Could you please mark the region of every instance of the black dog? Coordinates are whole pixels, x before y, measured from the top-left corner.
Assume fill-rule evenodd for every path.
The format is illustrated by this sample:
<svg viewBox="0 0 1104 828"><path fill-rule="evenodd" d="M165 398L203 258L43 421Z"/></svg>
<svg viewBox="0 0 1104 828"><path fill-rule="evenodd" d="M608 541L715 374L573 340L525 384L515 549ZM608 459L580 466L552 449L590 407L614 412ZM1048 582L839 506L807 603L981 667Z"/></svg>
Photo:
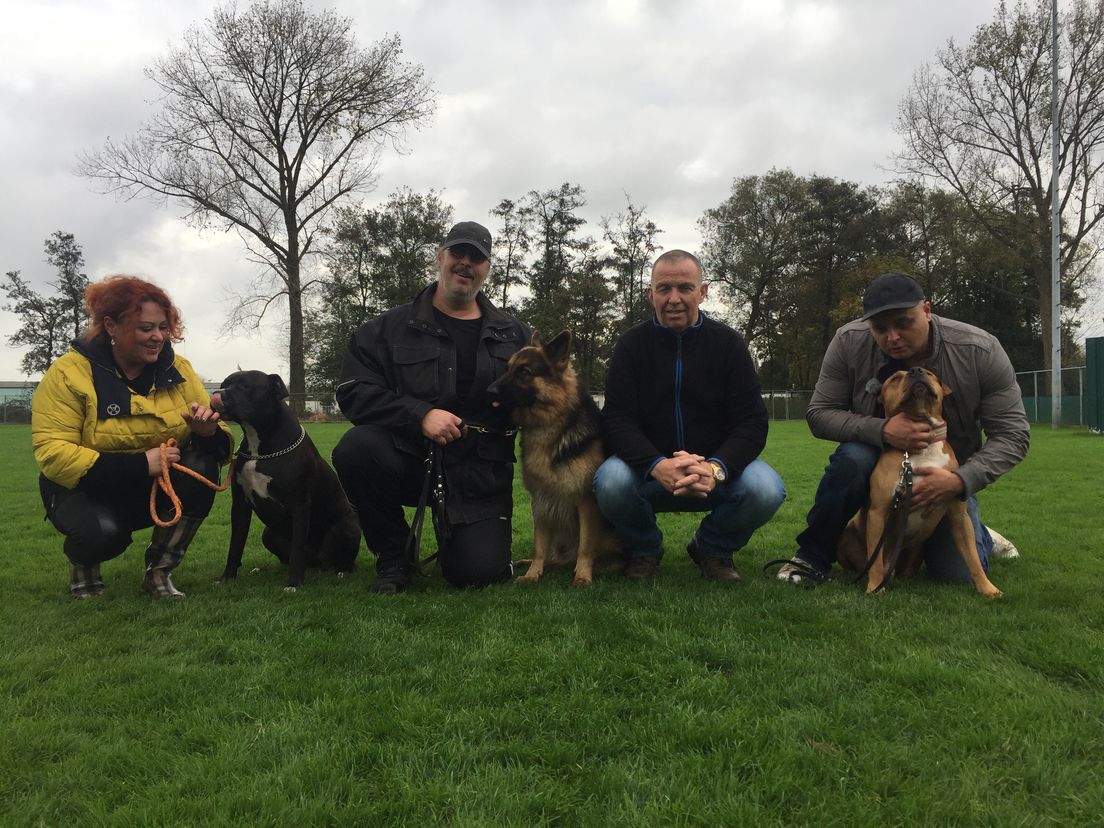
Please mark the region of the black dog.
<svg viewBox="0 0 1104 828"><path fill-rule="evenodd" d="M223 579L234 578L240 566L253 511L266 526L262 539L264 546L288 566L287 589L294 590L302 584L306 566L336 569L340 575L351 569L359 550L361 534L359 523L338 479L283 400L289 395L281 377L257 371L239 371L228 376L211 398L211 405L223 419L241 424L244 440L236 455L233 472L230 544Z"/></svg>

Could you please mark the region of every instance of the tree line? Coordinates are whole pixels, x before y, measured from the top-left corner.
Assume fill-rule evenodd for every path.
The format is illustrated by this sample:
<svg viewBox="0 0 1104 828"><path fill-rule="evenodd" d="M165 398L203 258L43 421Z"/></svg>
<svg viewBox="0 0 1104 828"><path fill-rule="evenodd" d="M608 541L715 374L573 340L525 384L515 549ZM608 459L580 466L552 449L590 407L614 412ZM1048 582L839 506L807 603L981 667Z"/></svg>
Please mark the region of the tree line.
<svg viewBox="0 0 1104 828"><path fill-rule="evenodd" d="M923 284L938 313L974 323L997 335L1022 371L1043 366L1043 321L1031 259L987 233L960 195L910 182L877 188L820 175L800 176L789 170L773 170L763 175L736 178L727 199L698 218L703 240L700 254L715 302L712 312L739 329L756 356L765 388L808 388L815 382L822 356L836 327L861 314L861 296L867 282L889 268L910 273ZM573 333L577 371L592 388L601 388L614 341L628 328L652 315L646 294L652 260L662 251L661 229L628 194L624 209L590 226L581 213L587 200L579 184L568 183L502 200L492 210L496 257L484 291L497 303L548 336L566 328ZM322 300L309 313L308 379L316 393L332 387L349 333L360 323L397 304L408 301L435 276L434 254L454 215L439 193L418 194L403 188L377 209L344 212L330 236ZM1073 321L1064 325L1068 362L1079 361ZM1067 289L1072 311L1083 298L1072 274ZM1015 223L1022 218L1010 210L1000 220Z"/></svg>
<svg viewBox="0 0 1104 828"><path fill-rule="evenodd" d="M217 9L146 72L159 91L159 110L134 135L81 155L79 170L109 192L175 200L195 224L236 229L259 268L257 282L242 290L231 321L258 323L276 302L288 309L289 388L296 398L331 387L347 333L362 319L407 298L432 276L431 253L453 215L439 192L414 193L402 188L375 209L354 206L375 185L374 168L384 148L402 146L408 130L426 126L435 106L435 92L420 66L404 60L398 35L361 47L347 17L306 8L302 0L255 0ZM765 386L809 387L834 326L856 314L862 285L881 269L906 269L922 281L940 310L996 332L1020 368L1050 367L1050 2L1021 0L1013 8L1000 1L993 17L965 44L950 43L917 72L900 105L896 127L904 146L894 161L902 180L880 189L828 176L777 170L735 178L729 197L700 217L706 272L729 320L742 331L760 360ZM585 191L576 183L510 194L493 207L497 261L485 290L543 332L574 331L579 369L592 386L600 386L611 343L624 328L647 316L646 277L662 231L627 195L625 209L587 228ZM1071 0L1062 11L1058 54L1061 244L1064 365L1077 361L1072 318L1094 278L1099 224L1104 217L1104 1ZM9 282L11 302L26 284Z"/></svg>

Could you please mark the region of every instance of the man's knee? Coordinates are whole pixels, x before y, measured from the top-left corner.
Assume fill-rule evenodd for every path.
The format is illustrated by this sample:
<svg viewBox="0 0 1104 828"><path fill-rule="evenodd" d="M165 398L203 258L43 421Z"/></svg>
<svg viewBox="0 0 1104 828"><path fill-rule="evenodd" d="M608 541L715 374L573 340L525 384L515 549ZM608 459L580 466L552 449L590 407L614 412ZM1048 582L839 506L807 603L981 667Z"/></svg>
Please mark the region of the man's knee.
<svg viewBox="0 0 1104 828"><path fill-rule="evenodd" d="M746 467L739 480L743 501L765 522L776 513L786 498L787 494L783 481L774 469L763 461L756 460Z"/></svg>
<svg viewBox="0 0 1104 828"><path fill-rule="evenodd" d="M822 485L827 484L833 489L865 497L869 486L869 478L881 455L878 449L865 443L853 442L840 443L830 458L822 480Z"/></svg>
<svg viewBox="0 0 1104 828"><path fill-rule="evenodd" d="M371 462L371 458L379 456L382 441L386 436L386 432L376 426L360 425L348 429L341 437L332 452L331 458L334 468L339 474L356 472L364 466L365 462Z"/></svg>
<svg viewBox="0 0 1104 828"><path fill-rule="evenodd" d="M403 474L417 464L417 459L399 452L389 431L374 425L359 425L346 431L333 450L331 457L334 468L343 484L347 489L352 481L364 483L383 482L389 486L394 484L393 476Z"/></svg>
<svg viewBox="0 0 1104 828"><path fill-rule="evenodd" d="M626 463L616 456L610 456L596 471L593 482L592 489L600 508L604 511L621 499L627 496L636 496L638 487L638 481L635 473Z"/></svg>
<svg viewBox="0 0 1104 828"><path fill-rule="evenodd" d="M511 575L511 520L504 516L469 524L453 525L446 548L441 551L440 562L442 574L451 585L459 588L482 587L508 580Z"/></svg>
<svg viewBox="0 0 1104 828"><path fill-rule="evenodd" d="M866 443L854 442L845 442L840 444L830 457L829 467L838 469L840 474L865 479L869 477L882 453L879 449Z"/></svg>

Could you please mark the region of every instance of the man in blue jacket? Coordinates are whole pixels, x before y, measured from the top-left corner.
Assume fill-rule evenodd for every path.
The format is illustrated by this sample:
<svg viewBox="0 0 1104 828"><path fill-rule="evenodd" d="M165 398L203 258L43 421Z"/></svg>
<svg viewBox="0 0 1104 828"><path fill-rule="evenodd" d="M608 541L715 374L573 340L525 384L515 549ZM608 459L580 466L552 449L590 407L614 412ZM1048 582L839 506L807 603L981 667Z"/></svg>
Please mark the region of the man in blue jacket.
<svg viewBox="0 0 1104 828"><path fill-rule="evenodd" d="M707 294L699 259L684 250L670 250L660 256L653 266L648 294L656 317L630 329L618 341L607 372L605 405L602 413L604 446L612 455L596 472L593 488L601 511L614 526L628 555L627 578L641 580L654 575L663 552L662 534L657 525L656 512L689 511L708 512L686 548L706 579L731 582L739 580L731 555L747 544L755 530L772 518L786 496L779 474L757 458L766 443L768 420L756 372L746 344L734 329L708 317L698 309Z"/></svg>

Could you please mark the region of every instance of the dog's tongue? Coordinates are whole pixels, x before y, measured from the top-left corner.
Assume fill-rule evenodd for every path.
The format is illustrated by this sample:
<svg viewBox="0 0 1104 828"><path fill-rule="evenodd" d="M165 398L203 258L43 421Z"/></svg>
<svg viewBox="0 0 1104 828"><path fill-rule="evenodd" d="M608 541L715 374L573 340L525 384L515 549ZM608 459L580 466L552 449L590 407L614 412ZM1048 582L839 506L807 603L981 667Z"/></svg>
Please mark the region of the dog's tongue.
<svg viewBox="0 0 1104 828"><path fill-rule="evenodd" d="M221 413L222 409L221 393L218 391L214 391L210 397L210 404L212 409Z"/></svg>

